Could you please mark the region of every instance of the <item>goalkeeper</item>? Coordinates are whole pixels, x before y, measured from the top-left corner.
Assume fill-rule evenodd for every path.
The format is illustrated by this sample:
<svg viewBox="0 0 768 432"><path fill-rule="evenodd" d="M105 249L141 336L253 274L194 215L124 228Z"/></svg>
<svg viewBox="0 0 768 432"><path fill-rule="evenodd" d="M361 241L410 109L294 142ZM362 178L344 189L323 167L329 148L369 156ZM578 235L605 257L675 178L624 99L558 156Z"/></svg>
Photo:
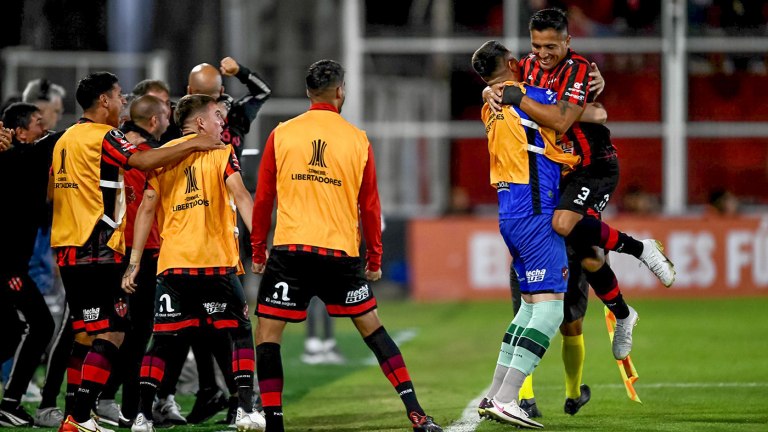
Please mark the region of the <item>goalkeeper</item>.
<svg viewBox="0 0 768 432"><path fill-rule="evenodd" d="M501 112L496 113L486 104L481 112L486 129L490 159L490 179L498 194L500 231L510 251L518 278L522 300L520 309L507 329L501 348L490 391L480 406L481 415L489 415L501 421L523 427L536 428L544 427L531 419L518 403L518 396L524 380L539 363L563 319L563 300L567 289L568 267L564 239L553 230L551 220L559 199L558 186L563 165L572 167L579 162L579 157L563 153L557 144L556 133L551 129L540 127L516 106L504 106ZM543 104L556 104L557 94L549 90L517 83L519 72L517 61L503 45L496 41L489 41L475 52L472 59L473 68L489 86L502 83L519 86L527 96ZM582 117L599 115L594 106L588 106Z"/></svg>

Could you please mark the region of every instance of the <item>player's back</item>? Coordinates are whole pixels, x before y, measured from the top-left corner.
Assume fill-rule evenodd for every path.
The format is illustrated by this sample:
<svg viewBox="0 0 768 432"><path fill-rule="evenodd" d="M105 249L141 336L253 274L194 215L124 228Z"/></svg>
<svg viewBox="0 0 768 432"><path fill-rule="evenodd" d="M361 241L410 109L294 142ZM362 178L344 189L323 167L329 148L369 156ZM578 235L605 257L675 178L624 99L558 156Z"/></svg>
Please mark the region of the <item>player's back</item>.
<svg viewBox="0 0 768 432"><path fill-rule="evenodd" d="M491 177L491 184L498 188L499 218L517 218L536 214L553 212L559 198L558 189L562 164L573 166L578 160L575 156L564 154L557 144L557 138L554 130L539 126L523 111L518 107L505 105L500 113L493 113L487 105L483 108L482 116L486 126L490 159ZM556 104L556 93L546 89L523 85L526 95L543 104ZM506 85L518 85L509 81Z"/></svg>
<svg viewBox="0 0 768 432"><path fill-rule="evenodd" d="M148 175L148 185L158 193L157 221L162 242L158 264L158 274L168 269L238 267L239 259L236 229L236 211L225 182L226 169L232 154L232 148L228 146L221 149L193 153L177 163L155 170ZM192 134L167 143L164 147L177 145L196 136Z"/></svg>
<svg viewBox="0 0 768 432"><path fill-rule="evenodd" d="M370 145L364 132L355 127L331 109L313 109L280 125L274 130L274 147L277 170L277 223L273 244L278 245L301 244L344 251L351 256L358 256L360 234L359 230L358 197L365 167L368 160Z"/></svg>

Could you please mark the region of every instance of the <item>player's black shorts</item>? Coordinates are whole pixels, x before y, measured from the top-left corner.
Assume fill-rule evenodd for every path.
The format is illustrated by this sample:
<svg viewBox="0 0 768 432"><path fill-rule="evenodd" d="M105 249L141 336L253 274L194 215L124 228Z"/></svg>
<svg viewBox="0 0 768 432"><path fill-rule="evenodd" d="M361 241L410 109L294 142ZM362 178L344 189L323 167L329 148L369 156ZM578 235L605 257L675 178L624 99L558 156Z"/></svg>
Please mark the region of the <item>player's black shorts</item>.
<svg viewBox="0 0 768 432"><path fill-rule="evenodd" d="M575 321L584 317L588 306L589 286L579 260L575 258L572 250L568 247L568 263L569 267L568 282L568 287L564 299L564 313L563 324L569 323ZM510 286L512 291L513 307L514 314L517 314L521 304L521 293L519 287L519 282L513 265L510 269Z"/></svg>
<svg viewBox="0 0 768 432"><path fill-rule="evenodd" d="M362 260L358 257L335 257L308 252L277 250L273 249L267 261L265 272L260 285L256 315L288 322L300 322L306 319L309 302L315 295L325 303L329 315L339 317L357 317L376 309L377 305L376 299L365 278Z"/></svg>
<svg viewBox="0 0 768 432"><path fill-rule="evenodd" d="M154 333L177 333L185 329L207 325L217 329L246 328L250 330L251 326L248 311L248 307L243 289L238 277L233 273L224 275L168 275L158 276L155 297Z"/></svg>
<svg viewBox="0 0 768 432"><path fill-rule="evenodd" d="M108 332L125 332L129 327L130 323L127 296L121 288L121 282L123 273L121 264L111 263L107 264L89 264L66 266L59 267L72 317L72 325L75 332L86 332L90 334L96 334Z"/></svg>
<svg viewBox="0 0 768 432"><path fill-rule="evenodd" d="M619 178L619 167L617 159L595 162L587 167L573 172L565 176L561 181L560 188L561 194L557 209L574 211L582 215L601 213L610 199L618 184Z"/></svg>

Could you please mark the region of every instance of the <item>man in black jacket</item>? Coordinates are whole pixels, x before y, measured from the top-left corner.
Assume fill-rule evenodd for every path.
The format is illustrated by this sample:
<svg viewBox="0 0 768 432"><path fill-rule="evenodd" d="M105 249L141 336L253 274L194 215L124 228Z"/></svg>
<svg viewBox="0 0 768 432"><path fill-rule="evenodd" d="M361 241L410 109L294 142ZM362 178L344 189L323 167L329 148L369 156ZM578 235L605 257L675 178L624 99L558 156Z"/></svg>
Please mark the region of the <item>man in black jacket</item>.
<svg viewBox="0 0 768 432"><path fill-rule="evenodd" d="M3 240L0 244L0 303L11 306L13 310L1 317L6 329L10 329L9 336L13 343L3 342L2 362L16 351L20 334L27 326L28 332L22 343L0 406L0 426L33 426L34 420L19 403L53 334L54 322L46 303L36 284L29 276L29 262L33 251L38 228L46 223L46 204L48 172L54 140L37 141L45 134L42 112L34 105L25 103L14 103L5 110L2 123L14 133L11 145L5 152L0 149L0 184L6 185L0 193L0 200L8 207L0 213L0 224ZM23 315L24 321L20 321L17 311Z"/></svg>

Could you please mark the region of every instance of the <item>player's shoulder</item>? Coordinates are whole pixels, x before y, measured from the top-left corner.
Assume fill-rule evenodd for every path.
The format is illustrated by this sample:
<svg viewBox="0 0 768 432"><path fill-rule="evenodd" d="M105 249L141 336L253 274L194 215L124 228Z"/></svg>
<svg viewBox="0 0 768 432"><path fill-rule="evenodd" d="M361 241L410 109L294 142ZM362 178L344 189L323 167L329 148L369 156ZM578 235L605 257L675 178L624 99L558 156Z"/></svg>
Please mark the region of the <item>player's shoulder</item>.
<svg viewBox="0 0 768 432"><path fill-rule="evenodd" d="M114 146L119 147L123 150L126 151L137 149L126 137L124 133L120 130L116 128L112 127L108 125L102 125L107 127L104 136L104 141L108 142Z"/></svg>
<svg viewBox="0 0 768 432"><path fill-rule="evenodd" d="M530 53L521 59L521 62L524 64L528 64L536 61L536 56L533 52Z"/></svg>
<svg viewBox="0 0 768 432"><path fill-rule="evenodd" d="M569 52L566 56L564 60L566 62L566 66L574 66L576 67L585 66L589 67L590 63L585 57L579 54L572 50L569 50Z"/></svg>

